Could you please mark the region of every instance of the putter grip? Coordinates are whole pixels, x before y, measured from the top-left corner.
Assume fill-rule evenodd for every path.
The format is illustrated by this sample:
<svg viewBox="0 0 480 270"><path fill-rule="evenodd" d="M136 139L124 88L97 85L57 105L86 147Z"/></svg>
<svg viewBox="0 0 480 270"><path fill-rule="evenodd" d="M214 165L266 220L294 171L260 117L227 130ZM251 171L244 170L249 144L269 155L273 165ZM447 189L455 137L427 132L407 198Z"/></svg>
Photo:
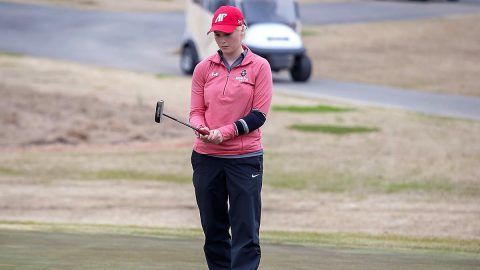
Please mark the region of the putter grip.
<svg viewBox="0 0 480 270"><path fill-rule="evenodd" d="M197 129L196 130L197 132L202 135L209 135L209 132L205 130Z"/></svg>

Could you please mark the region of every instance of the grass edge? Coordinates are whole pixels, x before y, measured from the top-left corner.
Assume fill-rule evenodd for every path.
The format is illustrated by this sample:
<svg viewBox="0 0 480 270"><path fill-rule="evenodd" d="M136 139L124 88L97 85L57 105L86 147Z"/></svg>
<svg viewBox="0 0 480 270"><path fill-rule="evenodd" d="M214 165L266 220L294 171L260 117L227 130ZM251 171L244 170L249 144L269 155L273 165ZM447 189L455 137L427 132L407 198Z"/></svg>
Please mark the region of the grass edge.
<svg viewBox="0 0 480 270"><path fill-rule="evenodd" d="M261 231L261 238L263 243L286 245L293 244L350 248L363 249L402 250L402 251L417 250L428 252L444 252L469 255L474 254L480 254L480 239L469 240L433 237L417 237L394 235L374 235L363 233L315 232L285 231L266 231ZM113 234L137 236L150 237L173 238L184 238L203 239L203 234L200 228L196 229L192 228L177 228L151 227L131 225L89 224L55 223L46 223L30 221L0 221L0 230L11 230L68 233L107 234Z"/></svg>

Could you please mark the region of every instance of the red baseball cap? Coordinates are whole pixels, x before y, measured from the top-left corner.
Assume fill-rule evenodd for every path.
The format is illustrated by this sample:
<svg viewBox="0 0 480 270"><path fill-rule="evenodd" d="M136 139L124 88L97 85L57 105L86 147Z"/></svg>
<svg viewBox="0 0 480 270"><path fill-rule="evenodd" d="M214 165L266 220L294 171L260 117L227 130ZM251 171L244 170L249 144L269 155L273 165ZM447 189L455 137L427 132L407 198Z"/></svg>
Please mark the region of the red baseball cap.
<svg viewBox="0 0 480 270"><path fill-rule="evenodd" d="M237 8L233 6L222 6L216 10L212 19L212 24L210 29L208 33L215 31L220 31L226 33L230 33L234 32L237 27L244 25L244 17L241 11Z"/></svg>

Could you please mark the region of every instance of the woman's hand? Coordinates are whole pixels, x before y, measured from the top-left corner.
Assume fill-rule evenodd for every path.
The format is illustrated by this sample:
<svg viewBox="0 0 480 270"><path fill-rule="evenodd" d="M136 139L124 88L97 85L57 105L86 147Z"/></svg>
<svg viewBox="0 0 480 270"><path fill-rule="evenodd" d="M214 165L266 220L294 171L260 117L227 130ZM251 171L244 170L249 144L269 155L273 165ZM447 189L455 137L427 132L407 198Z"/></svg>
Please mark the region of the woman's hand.
<svg viewBox="0 0 480 270"><path fill-rule="evenodd" d="M213 129L215 130L211 130L209 136L208 135L208 140L212 143L217 144L221 144L219 143L223 142L223 137L221 133L218 129Z"/></svg>
<svg viewBox="0 0 480 270"><path fill-rule="evenodd" d="M207 135L203 135L199 134L199 137L203 142L208 143L221 144L219 143L223 142L223 137L221 133L218 129L209 130L208 127L202 127L201 130L205 130L209 132L209 134Z"/></svg>

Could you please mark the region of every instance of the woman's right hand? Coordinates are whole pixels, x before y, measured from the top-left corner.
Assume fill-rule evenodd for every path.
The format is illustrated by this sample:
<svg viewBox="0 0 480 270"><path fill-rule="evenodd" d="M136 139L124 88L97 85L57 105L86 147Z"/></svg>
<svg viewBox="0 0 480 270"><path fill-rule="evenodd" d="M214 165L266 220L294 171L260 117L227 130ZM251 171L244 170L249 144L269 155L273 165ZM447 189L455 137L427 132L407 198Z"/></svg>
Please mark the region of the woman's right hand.
<svg viewBox="0 0 480 270"><path fill-rule="evenodd" d="M199 138L204 142L208 142L208 137L210 133L210 129L207 127L202 127L204 126L200 127L196 133L198 137Z"/></svg>

